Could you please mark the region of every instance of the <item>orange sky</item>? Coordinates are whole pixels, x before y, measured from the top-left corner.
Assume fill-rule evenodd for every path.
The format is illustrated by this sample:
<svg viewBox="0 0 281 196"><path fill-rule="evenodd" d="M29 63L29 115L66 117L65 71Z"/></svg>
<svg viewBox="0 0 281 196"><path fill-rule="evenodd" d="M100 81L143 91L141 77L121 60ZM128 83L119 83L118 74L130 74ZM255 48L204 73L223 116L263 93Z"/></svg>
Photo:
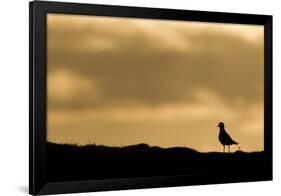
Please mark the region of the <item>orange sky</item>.
<svg viewBox="0 0 281 196"><path fill-rule="evenodd" d="M47 133L48 141L60 143L69 143L86 144L94 142L98 144L123 146L132 144L143 143L165 147L178 146L190 147L200 151L221 151L222 147L218 140L218 122L224 121L227 130L233 138L239 142L239 147L245 151L263 150L263 26L193 22L183 22L163 20L139 19L53 14L48 14L47 19L47 63L48 106ZM233 147L234 151L239 148Z"/></svg>

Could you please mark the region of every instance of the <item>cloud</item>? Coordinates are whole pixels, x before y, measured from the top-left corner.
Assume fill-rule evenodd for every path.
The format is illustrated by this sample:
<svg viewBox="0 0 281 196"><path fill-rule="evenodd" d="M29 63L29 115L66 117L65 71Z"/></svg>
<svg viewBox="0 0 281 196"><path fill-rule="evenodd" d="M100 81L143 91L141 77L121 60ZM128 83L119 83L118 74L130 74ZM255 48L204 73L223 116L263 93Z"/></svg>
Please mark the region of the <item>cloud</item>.
<svg viewBox="0 0 281 196"><path fill-rule="evenodd" d="M50 75L61 69L66 70L88 80L94 80L95 85L102 89L103 99L96 100L93 96L93 103L87 102L91 105L79 103L79 99L73 101L69 106L78 105L87 107L124 102L144 102L150 104L160 104L175 101L185 101L192 98L192 91L202 86L208 88L231 101L240 99L246 102L258 101L263 93L263 44L262 40L263 31L262 26L209 23L191 22L179 22L160 20L128 19L105 17L75 16L51 14L48 17L48 67ZM92 96L85 91L83 97ZM67 104L62 104L67 108Z"/></svg>
<svg viewBox="0 0 281 196"><path fill-rule="evenodd" d="M211 120L223 119L227 119L236 120L239 115L234 109L223 100L211 92L204 89L200 89L194 93L195 100L191 102L179 103L170 103L156 106L152 107L148 105L135 103L136 104L118 105L110 107L96 108L86 108L78 111L74 110L54 110L54 114L57 115L52 119L53 123L62 123L60 124L75 122L73 121L81 122L83 119L87 121L95 120L102 121L121 121L125 122L132 121L132 122L139 121L168 121L195 120L199 121L200 120L213 119ZM238 109L240 112L241 108Z"/></svg>
<svg viewBox="0 0 281 196"><path fill-rule="evenodd" d="M81 75L78 75L73 72L69 72L69 71L62 69L48 75L49 76L47 82L48 102L52 105L59 105L64 106L64 104L70 105L74 102L75 103L78 99L80 103L81 102L92 102L92 98L97 99L100 93L98 88L95 84L95 81L92 79L83 78ZM86 96L86 95L90 95L91 96ZM75 104L72 106L75 107Z"/></svg>

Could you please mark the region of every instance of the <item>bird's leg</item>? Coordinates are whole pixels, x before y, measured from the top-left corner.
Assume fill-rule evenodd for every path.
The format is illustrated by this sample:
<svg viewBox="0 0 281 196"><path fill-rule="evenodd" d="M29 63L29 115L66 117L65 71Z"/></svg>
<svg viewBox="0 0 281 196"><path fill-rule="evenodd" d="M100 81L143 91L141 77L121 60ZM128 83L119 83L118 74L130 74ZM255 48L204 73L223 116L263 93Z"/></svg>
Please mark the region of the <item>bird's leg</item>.
<svg viewBox="0 0 281 196"><path fill-rule="evenodd" d="M228 151L230 154L230 145L228 145Z"/></svg>
<svg viewBox="0 0 281 196"><path fill-rule="evenodd" d="M225 145L223 145L223 153L225 153Z"/></svg>

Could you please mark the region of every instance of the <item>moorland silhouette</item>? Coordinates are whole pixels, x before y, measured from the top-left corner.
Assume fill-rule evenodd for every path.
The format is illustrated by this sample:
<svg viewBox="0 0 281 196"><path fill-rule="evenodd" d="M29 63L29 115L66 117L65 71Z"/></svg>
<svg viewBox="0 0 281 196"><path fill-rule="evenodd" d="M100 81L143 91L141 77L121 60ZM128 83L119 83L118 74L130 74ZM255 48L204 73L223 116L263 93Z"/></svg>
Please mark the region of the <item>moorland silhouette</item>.
<svg viewBox="0 0 281 196"><path fill-rule="evenodd" d="M178 147L164 148L156 146L150 146L144 143L123 147L98 145L94 144L82 146L67 144L58 144L47 142L47 181L54 182L77 180L127 178L134 177L166 176L183 175L189 175L211 173L226 175L252 176L257 177L262 174L263 163L264 159L264 152L243 152L239 150L233 153L217 152L199 152L193 149L185 147ZM233 144L237 144L228 134L224 128L224 123L220 122L218 126L220 128L219 139L225 150L225 145L229 146Z"/></svg>

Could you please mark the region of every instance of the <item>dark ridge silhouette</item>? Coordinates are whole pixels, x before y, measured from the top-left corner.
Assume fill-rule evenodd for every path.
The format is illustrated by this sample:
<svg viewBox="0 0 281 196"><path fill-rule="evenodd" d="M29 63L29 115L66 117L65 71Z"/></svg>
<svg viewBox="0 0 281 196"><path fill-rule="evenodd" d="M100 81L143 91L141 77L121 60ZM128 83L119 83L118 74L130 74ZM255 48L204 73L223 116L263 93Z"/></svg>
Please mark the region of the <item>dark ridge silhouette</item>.
<svg viewBox="0 0 281 196"><path fill-rule="evenodd" d="M146 144L141 144L122 147L111 147L100 145L92 145L82 146L63 144L47 143L47 181L54 182L85 180L110 179L138 177L166 176L183 175L213 174L231 175L243 177L257 177L262 176L263 170L264 152L253 152L249 153L240 151L231 154L215 152L207 153L202 153L192 149L183 147L163 148L155 146L150 146Z"/></svg>
<svg viewBox="0 0 281 196"><path fill-rule="evenodd" d="M218 124L219 130L220 128L219 136L219 140L220 142L223 146L223 152L225 152L225 147L227 144L228 148L228 152L230 153L230 145L234 145L233 144L237 145L238 143L232 139L228 133L226 132L225 127L223 122L221 122Z"/></svg>

